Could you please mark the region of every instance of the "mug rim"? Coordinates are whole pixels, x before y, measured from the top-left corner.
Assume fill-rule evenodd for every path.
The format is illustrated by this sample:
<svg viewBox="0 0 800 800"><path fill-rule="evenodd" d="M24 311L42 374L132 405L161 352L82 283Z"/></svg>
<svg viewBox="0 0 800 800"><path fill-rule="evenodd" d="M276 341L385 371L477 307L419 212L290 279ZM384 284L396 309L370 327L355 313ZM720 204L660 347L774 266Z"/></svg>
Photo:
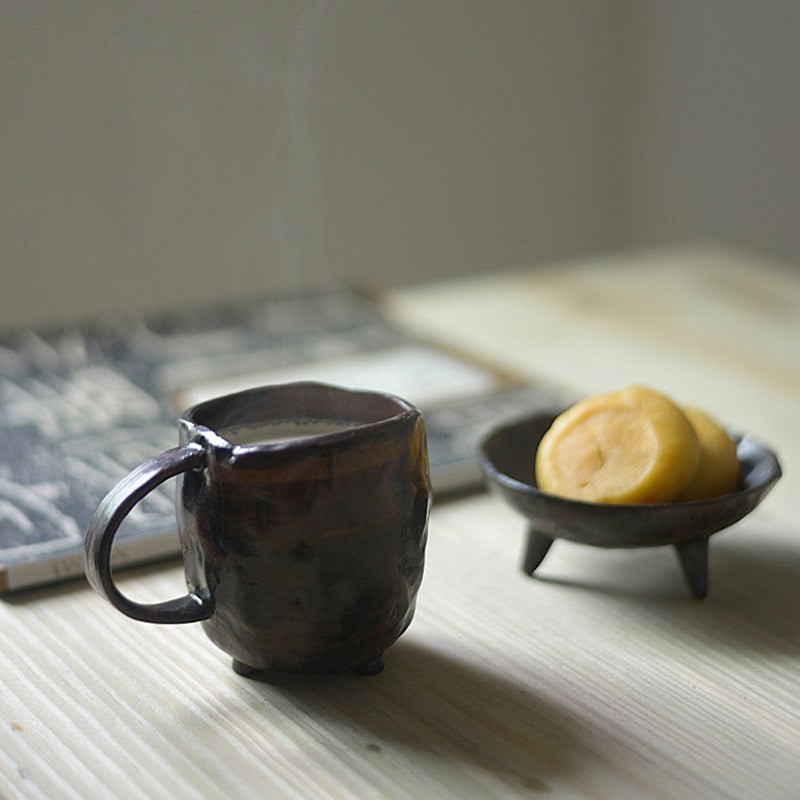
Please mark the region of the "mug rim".
<svg viewBox="0 0 800 800"><path fill-rule="evenodd" d="M261 385L207 399L187 408L180 416L181 425L189 427L213 445L236 454L293 449L311 444L332 443L343 441L396 424L404 420L422 417L419 409L399 396L383 391L349 387L316 381L294 381L285 383ZM297 419L326 419L343 423L345 427L340 430L309 434L300 438L280 441L237 444L229 440L222 431L227 428L252 422ZM356 405L349 403L340 415L332 416L327 402L338 397L357 401ZM279 413L262 413L269 400L274 404L268 406ZM304 403L290 402L302 399Z"/></svg>

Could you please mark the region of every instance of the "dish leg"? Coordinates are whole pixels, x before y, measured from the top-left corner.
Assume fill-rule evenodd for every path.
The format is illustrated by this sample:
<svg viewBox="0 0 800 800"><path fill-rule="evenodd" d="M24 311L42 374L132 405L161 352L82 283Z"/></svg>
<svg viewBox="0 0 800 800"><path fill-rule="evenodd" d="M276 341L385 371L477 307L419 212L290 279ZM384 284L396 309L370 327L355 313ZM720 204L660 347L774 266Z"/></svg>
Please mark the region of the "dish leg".
<svg viewBox="0 0 800 800"><path fill-rule="evenodd" d="M675 545L679 560L693 596L701 599L707 596L708 588L708 537L694 541Z"/></svg>
<svg viewBox="0 0 800 800"><path fill-rule="evenodd" d="M542 533L533 527L529 527L526 548L523 561L523 570L527 575L532 575L544 558L553 542L552 538Z"/></svg>

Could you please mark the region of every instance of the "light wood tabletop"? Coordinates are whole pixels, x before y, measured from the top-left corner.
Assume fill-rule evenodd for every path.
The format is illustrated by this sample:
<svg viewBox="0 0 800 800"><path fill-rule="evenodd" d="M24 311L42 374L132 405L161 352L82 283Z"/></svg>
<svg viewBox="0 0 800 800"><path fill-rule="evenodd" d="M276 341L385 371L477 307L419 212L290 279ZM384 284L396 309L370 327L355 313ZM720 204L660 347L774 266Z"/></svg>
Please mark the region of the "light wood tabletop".
<svg viewBox="0 0 800 800"><path fill-rule="evenodd" d="M692 598L672 548L604 549L558 540L532 578L520 569L525 521L496 494L483 492L433 504L425 572L414 623L386 655L385 671L369 678L352 674L261 682L238 676L197 625L155 626L124 618L82 582L22 593L0 600L2 690L0 696L0 796L12 798L516 798L796 798L800 789L800 291L800 272L715 248L688 248L614 256L394 290L384 296L388 314L417 333L531 379L544 380L576 396L644 383L712 412L719 420L776 450L784 476L754 513L710 539L708 597ZM120 573L120 584L131 597L150 602L184 593L182 567L175 563Z"/></svg>

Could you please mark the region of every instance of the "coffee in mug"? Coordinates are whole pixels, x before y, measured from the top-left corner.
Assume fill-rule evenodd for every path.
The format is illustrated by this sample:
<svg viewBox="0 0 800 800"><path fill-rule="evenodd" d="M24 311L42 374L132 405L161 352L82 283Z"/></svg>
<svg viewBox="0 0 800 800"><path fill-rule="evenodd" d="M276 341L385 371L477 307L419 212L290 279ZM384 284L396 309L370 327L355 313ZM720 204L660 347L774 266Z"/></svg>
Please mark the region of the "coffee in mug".
<svg viewBox="0 0 800 800"><path fill-rule="evenodd" d="M220 431L221 435L234 445L251 445L269 444L293 441L311 436L325 435L356 427L352 422L342 420L312 419L301 419L272 420L266 423L255 423L231 426Z"/></svg>

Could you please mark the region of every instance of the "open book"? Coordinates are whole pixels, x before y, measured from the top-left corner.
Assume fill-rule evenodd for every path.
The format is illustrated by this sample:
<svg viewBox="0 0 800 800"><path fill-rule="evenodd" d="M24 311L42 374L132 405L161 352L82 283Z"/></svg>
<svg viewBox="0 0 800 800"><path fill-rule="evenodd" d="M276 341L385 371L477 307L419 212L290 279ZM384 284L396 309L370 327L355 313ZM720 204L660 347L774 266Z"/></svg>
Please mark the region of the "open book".
<svg viewBox="0 0 800 800"><path fill-rule="evenodd" d="M420 407L426 420L434 495L480 487L482 480L476 446L485 432L499 420L559 402L552 388L520 384L419 340L389 323L374 303L356 292L344 291L321 295L272 299L246 306L206 308L144 319L41 330L12 330L0 335L0 593L83 575L83 533L98 502L132 467L177 443L177 418L184 409L200 400L257 385L309 379L394 393ZM168 481L137 506L124 523L115 543L115 565L130 565L177 554L180 550L174 520L174 489Z"/></svg>

